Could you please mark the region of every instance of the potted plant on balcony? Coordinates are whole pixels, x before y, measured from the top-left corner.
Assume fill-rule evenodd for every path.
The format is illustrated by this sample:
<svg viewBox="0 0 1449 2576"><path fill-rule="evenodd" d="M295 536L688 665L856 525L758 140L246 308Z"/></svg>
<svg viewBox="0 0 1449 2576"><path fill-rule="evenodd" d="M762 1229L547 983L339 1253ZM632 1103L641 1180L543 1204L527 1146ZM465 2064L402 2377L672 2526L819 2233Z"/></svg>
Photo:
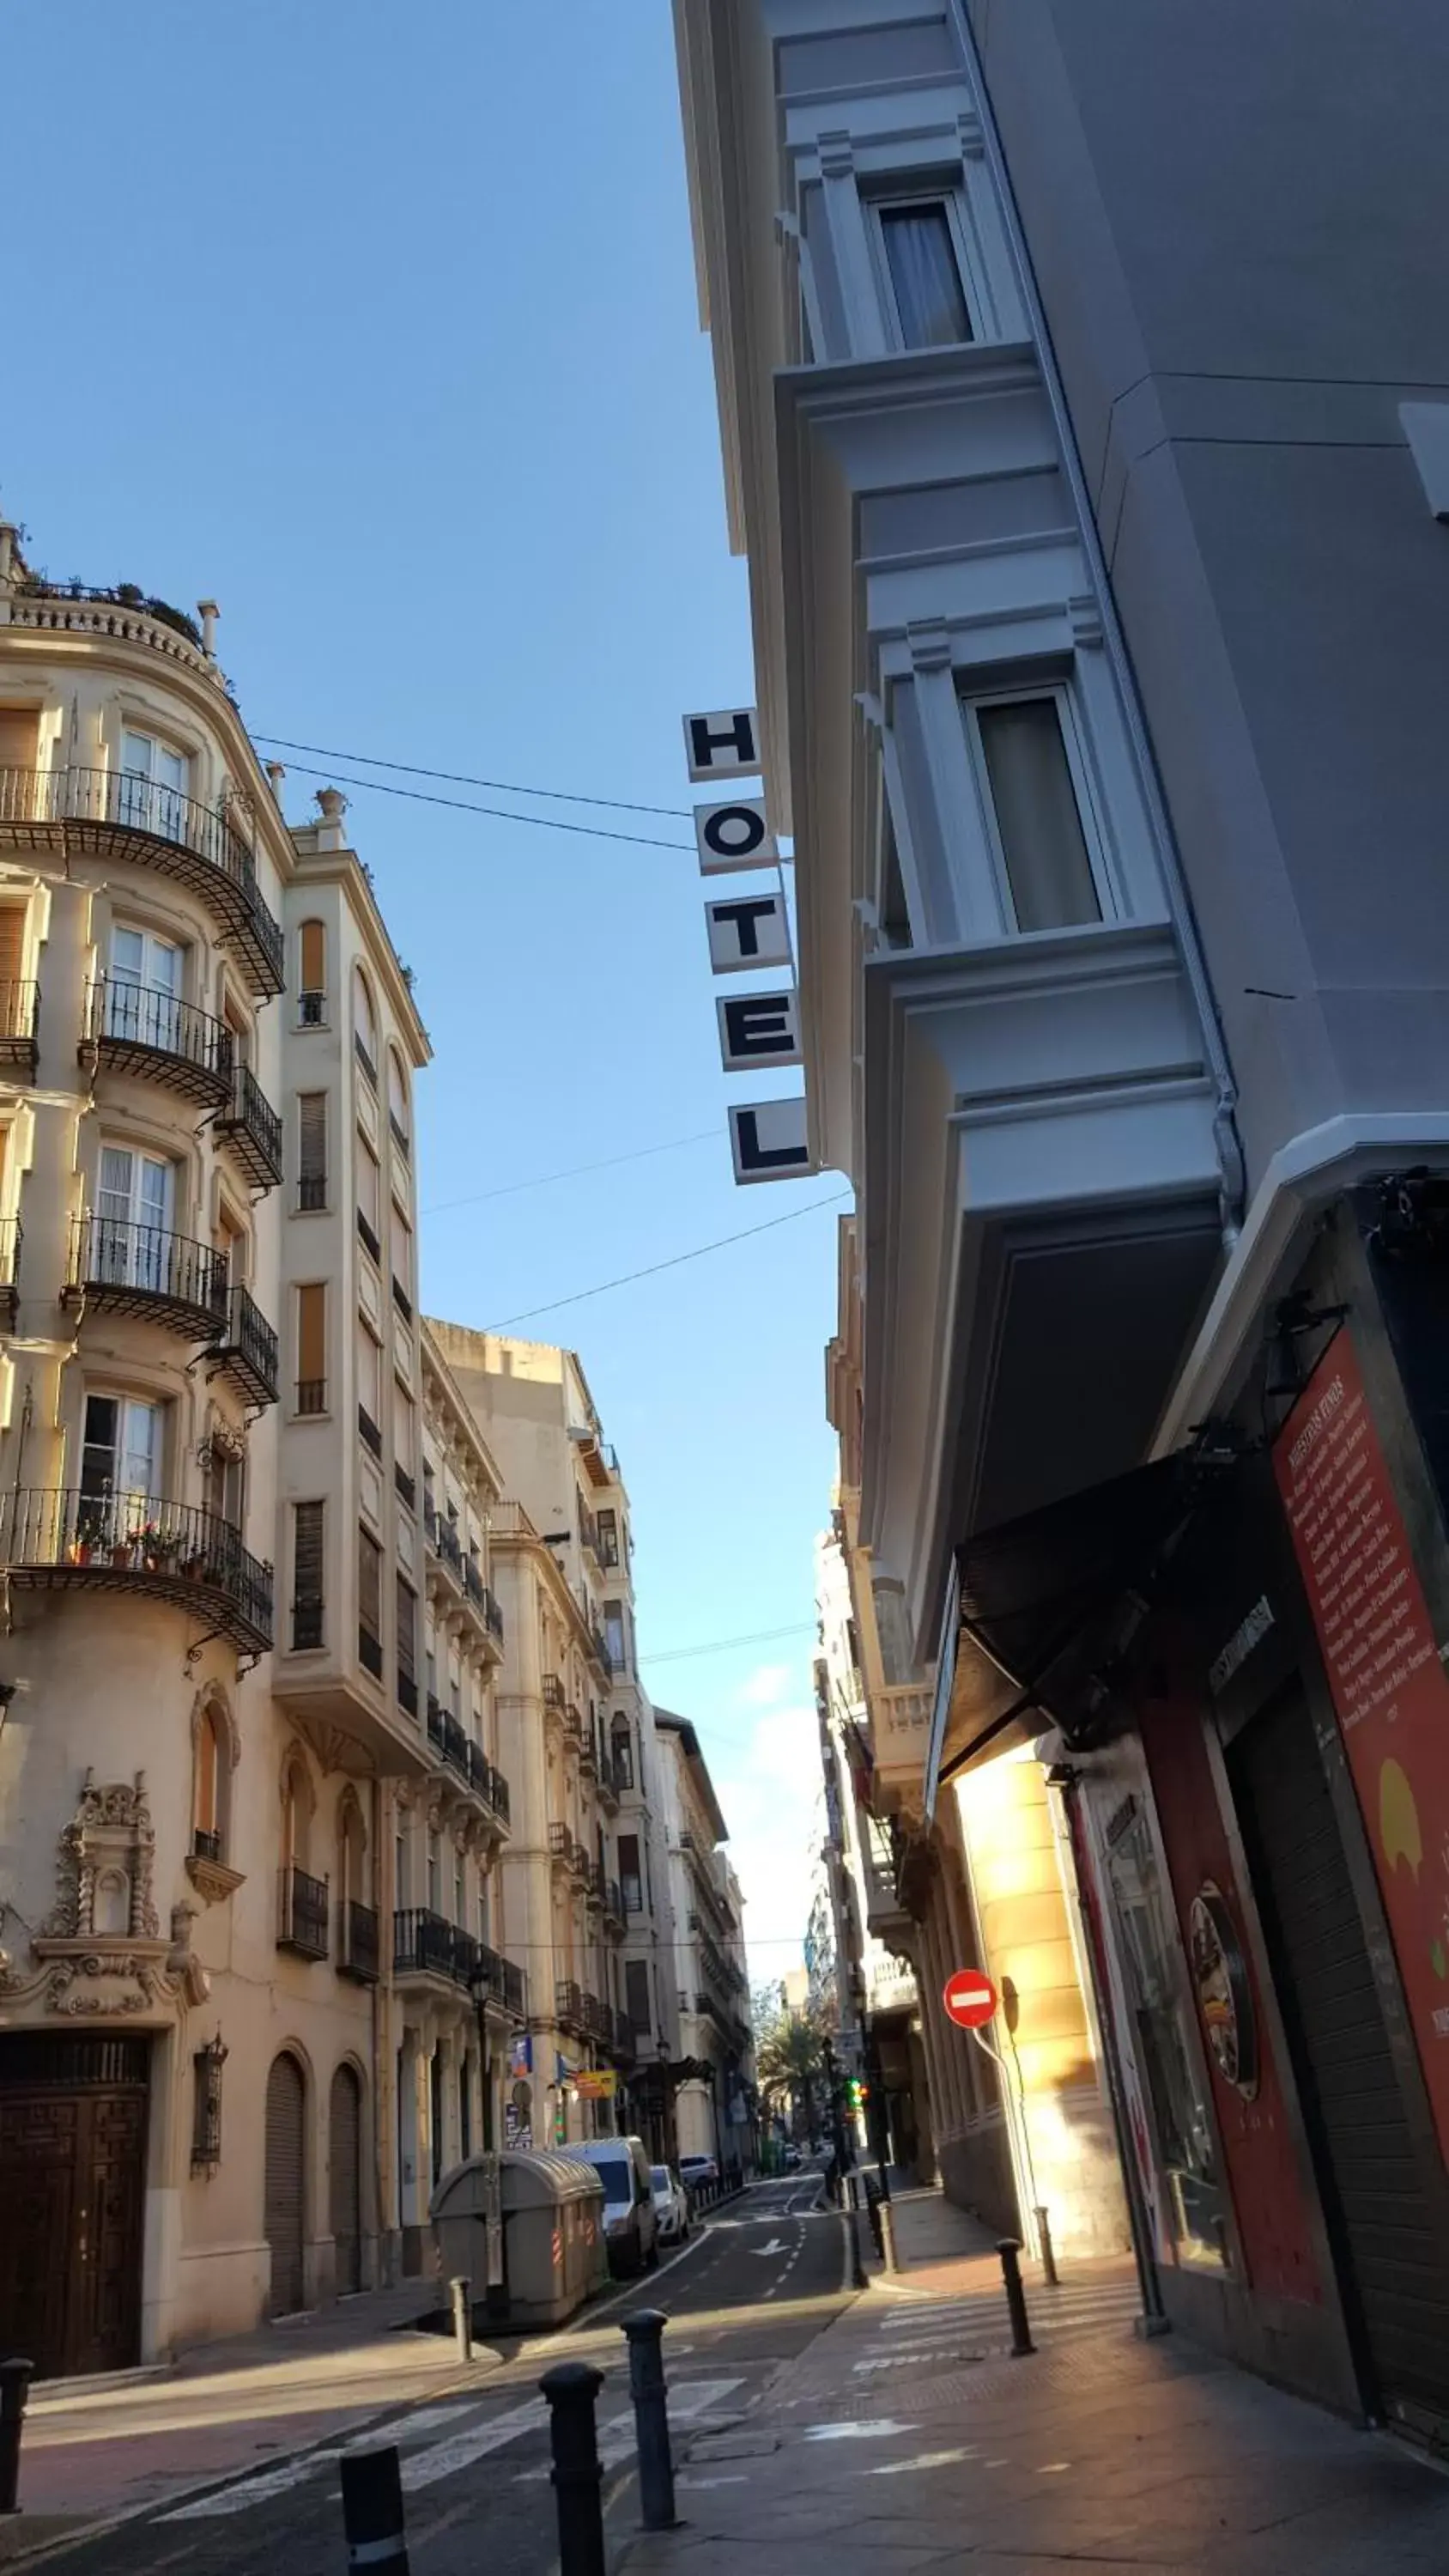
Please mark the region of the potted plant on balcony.
<svg viewBox="0 0 1449 2576"><path fill-rule="evenodd" d="M135 1541L132 1537L119 1535L112 1540L109 1553L112 1567L117 1570L128 1570L134 1562ZM89 1553L89 1542L86 1542L87 1557Z"/></svg>
<svg viewBox="0 0 1449 2576"><path fill-rule="evenodd" d="M179 1539L177 1533L155 1523L148 1523L140 1536L144 1569L150 1573L166 1573L174 1566L179 1552Z"/></svg>

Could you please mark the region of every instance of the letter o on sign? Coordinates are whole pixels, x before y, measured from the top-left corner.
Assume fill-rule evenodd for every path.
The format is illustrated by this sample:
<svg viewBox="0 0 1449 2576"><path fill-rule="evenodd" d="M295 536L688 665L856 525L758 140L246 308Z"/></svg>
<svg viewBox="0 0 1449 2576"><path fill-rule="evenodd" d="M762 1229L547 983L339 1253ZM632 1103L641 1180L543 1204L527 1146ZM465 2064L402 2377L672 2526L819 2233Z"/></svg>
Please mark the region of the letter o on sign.
<svg viewBox="0 0 1449 2576"><path fill-rule="evenodd" d="M943 1990L943 2005L948 2018L959 2027L968 2030L979 2028L992 2019L999 2008L999 1997L993 1981L982 1971L972 1968L952 1972Z"/></svg>

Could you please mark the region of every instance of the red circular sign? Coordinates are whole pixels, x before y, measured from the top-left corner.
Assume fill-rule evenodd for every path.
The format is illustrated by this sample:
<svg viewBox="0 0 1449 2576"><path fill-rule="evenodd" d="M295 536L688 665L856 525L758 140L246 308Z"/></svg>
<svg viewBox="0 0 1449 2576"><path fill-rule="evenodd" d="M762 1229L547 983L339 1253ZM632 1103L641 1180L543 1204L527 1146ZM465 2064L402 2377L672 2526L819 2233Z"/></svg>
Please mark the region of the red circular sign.
<svg viewBox="0 0 1449 2576"><path fill-rule="evenodd" d="M968 1968L953 1972L947 1981L943 1993L944 2010L954 2023L966 2030L978 2028L991 2020L998 2010L999 1997L992 1980L980 1970Z"/></svg>

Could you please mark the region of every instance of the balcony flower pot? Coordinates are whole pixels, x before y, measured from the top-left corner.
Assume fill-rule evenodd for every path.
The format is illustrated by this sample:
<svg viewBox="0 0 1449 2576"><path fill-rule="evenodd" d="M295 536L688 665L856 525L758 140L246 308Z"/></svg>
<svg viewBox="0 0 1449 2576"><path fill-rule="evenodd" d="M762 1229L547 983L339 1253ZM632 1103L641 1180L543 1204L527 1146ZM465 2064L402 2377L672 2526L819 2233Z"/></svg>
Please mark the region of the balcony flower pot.
<svg viewBox="0 0 1449 2576"><path fill-rule="evenodd" d="M77 1539L71 1543L68 1553L70 1563L79 1566L88 1566L92 1560L92 1542L87 1539Z"/></svg>
<svg viewBox="0 0 1449 2576"><path fill-rule="evenodd" d="M133 1563L133 1543L129 1540L114 1542L110 1549L110 1560L113 1568L119 1570L129 1570ZM83 1542L82 1563L90 1560L90 1542Z"/></svg>
<svg viewBox="0 0 1449 2576"><path fill-rule="evenodd" d="M206 1570L206 1560L203 1552L195 1552L185 1558L182 1562L180 1570L184 1578L193 1582L199 1582L204 1579Z"/></svg>

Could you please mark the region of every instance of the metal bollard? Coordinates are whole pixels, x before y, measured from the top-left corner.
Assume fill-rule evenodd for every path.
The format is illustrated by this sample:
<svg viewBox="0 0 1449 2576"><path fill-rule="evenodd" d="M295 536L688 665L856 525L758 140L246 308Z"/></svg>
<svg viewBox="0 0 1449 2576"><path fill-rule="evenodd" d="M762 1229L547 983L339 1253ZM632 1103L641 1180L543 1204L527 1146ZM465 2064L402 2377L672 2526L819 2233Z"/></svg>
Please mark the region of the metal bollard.
<svg viewBox="0 0 1449 2576"><path fill-rule="evenodd" d="M1012 2357L1024 2357L1035 2352L1030 2332L1024 2289L1020 2272L1021 2241L1014 2238L1004 2238L998 2242L997 2250L1001 2261L1008 2312L1012 2330Z"/></svg>
<svg viewBox="0 0 1449 2576"><path fill-rule="evenodd" d="M639 2310L622 2325L629 2345L630 2383L636 2423L638 2465L643 2524L645 2530L665 2530L676 2526L673 2467L661 2338L668 2319L664 2311Z"/></svg>
<svg viewBox="0 0 1449 2576"><path fill-rule="evenodd" d="M853 2202L848 2193L842 2197L841 2213L846 2239L847 2267L853 2288L860 2291L868 2285L860 2250L857 2215Z"/></svg>
<svg viewBox="0 0 1449 2576"><path fill-rule="evenodd" d="M471 2280L469 2276L453 2276L449 2283L454 2335L460 2361L470 2363L473 2358Z"/></svg>
<svg viewBox="0 0 1449 2576"><path fill-rule="evenodd" d="M879 2219L884 2267L887 2274L896 2274L899 2269L895 2235L894 2212L890 2199L882 2199L879 2209Z"/></svg>
<svg viewBox="0 0 1449 2576"><path fill-rule="evenodd" d="M1038 2233L1042 2264L1046 2283L1054 2287L1060 2284L1050 2226L1048 2208L1038 2204L1034 2210Z"/></svg>
<svg viewBox="0 0 1449 2576"><path fill-rule="evenodd" d="M556 2492L561 2576L606 2576L601 2499L602 2472L598 2454L595 2409L604 2375L586 2363L576 2362L557 2365L538 2382L550 2408L550 2434L553 2463L551 2478Z"/></svg>
<svg viewBox="0 0 1449 2576"><path fill-rule="evenodd" d="M18 2511L19 2467L23 2419L34 2365L29 2359L14 2358L0 2362L0 2514Z"/></svg>
<svg viewBox="0 0 1449 2576"><path fill-rule="evenodd" d="M344 2529L350 2568L369 2570L369 2576L408 2576L409 2568L397 2447L345 2455L340 2463Z"/></svg>

